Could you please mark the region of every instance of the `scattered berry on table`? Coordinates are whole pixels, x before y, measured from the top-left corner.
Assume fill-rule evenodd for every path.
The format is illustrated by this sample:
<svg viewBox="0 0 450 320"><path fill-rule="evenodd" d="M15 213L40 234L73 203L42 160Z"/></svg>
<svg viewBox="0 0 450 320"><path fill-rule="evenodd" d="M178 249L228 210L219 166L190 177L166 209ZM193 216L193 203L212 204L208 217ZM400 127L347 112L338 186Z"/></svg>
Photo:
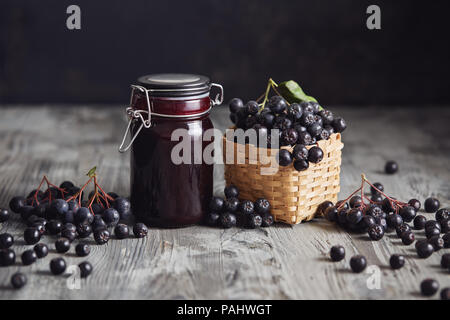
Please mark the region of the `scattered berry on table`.
<svg viewBox="0 0 450 320"><path fill-rule="evenodd" d="M261 227L262 223L262 218L261 216L257 214L253 214L246 217L246 225L247 227L252 229Z"/></svg>
<svg viewBox="0 0 450 320"><path fill-rule="evenodd" d="M218 213L213 211L211 212L210 212L206 215L205 222L206 225L214 227L214 226L218 226L220 217L220 213Z"/></svg>
<svg viewBox="0 0 450 320"><path fill-rule="evenodd" d="M365 215L361 221L361 227L362 231L367 232L368 232L369 228L375 225L377 225L377 223L374 217L369 215ZM384 232L384 228L381 226L383 228L383 232Z"/></svg>
<svg viewBox="0 0 450 320"><path fill-rule="evenodd" d="M84 207L80 207L74 214L74 221L76 224L85 223L91 224L93 222L94 218L94 217L89 208Z"/></svg>
<svg viewBox="0 0 450 320"><path fill-rule="evenodd" d="M81 223L76 226L77 233L79 238L83 239L89 237L92 233L92 226L87 223Z"/></svg>
<svg viewBox="0 0 450 320"><path fill-rule="evenodd" d="M337 220L338 213L338 209L334 206L333 207L329 207L325 209L324 214L325 219L326 219L331 222L336 222Z"/></svg>
<svg viewBox="0 0 450 320"><path fill-rule="evenodd" d="M379 225L372 225L368 230L368 234L371 240L377 241L383 238L385 232L383 227Z"/></svg>
<svg viewBox="0 0 450 320"><path fill-rule="evenodd" d="M353 256L350 260L350 266L353 272L358 273L362 272L366 267L367 265L367 261L365 257L361 255L355 255L357 256Z"/></svg>
<svg viewBox="0 0 450 320"><path fill-rule="evenodd" d="M235 214L234 214L230 212L225 212L221 214L220 219L221 226L224 228L230 228L236 226L237 220Z"/></svg>
<svg viewBox="0 0 450 320"><path fill-rule="evenodd" d="M26 244L31 245L35 244L39 242L41 238L41 234L37 228L33 227L29 227L25 229L24 234L24 239L26 243Z"/></svg>
<svg viewBox="0 0 450 320"><path fill-rule="evenodd" d="M130 215L131 205L129 200L125 198L121 197L119 197L114 200L113 205L114 209L116 209L122 219L126 220L126 216L127 217Z"/></svg>
<svg viewBox="0 0 450 320"><path fill-rule="evenodd" d="M18 273L20 272L13 274L11 278L11 284L15 289L19 289L25 286L27 282L27 280L26 276L22 273Z"/></svg>
<svg viewBox="0 0 450 320"><path fill-rule="evenodd" d="M91 211L92 211L94 215L101 215L105 210L105 209L102 205L102 204L95 202L91 205Z"/></svg>
<svg viewBox="0 0 450 320"><path fill-rule="evenodd" d="M270 203L267 199L261 198L260 198L256 200L254 204L255 204L255 212L261 215L268 213L270 213L270 207L271 209Z"/></svg>
<svg viewBox="0 0 450 320"><path fill-rule="evenodd" d="M443 241L444 241L444 248L450 248L450 232L445 233L442 237Z"/></svg>
<svg viewBox="0 0 450 320"><path fill-rule="evenodd" d="M115 200L116 199L120 196L116 193L114 192L108 192L107 195L108 195Z"/></svg>
<svg viewBox="0 0 450 320"><path fill-rule="evenodd" d="M86 244L80 243L76 245L75 250L77 256L83 257L89 255L90 251L90 246Z"/></svg>
<svg viewBox="0 0 450 320"><path fill-rule="evenodd" d="M92 272L93 268L91 264L87 261L83 261L85 262L81 262L78 266L80 270L80 274L81 278L85 278L89 276Z"/></svg>
<svg viewBox="0 0 450 320"><path fill-rule="evenodd" d="M0 223L9 220L10 216L10 213L8 209L4 208L0 208Z"/></svg>
<svg viewBox="0 0 450 320"><path fill-rule="evenodd" d="M346 217L347 222L354 225L358 224L362 219L363 218L363 214L361 210L358 208L352 208L347 212Z"/></svg>
<svg viewBox="0 0 450 320"><path fill-rule="evenodd" d="M107 225L103 219L101 215L96 215L95 214L93 223L91 225L93 231L97 230L98 229L106 229L107 227Z"/></svg>
<svg viewBox="0 0 450 320"><path fill-rule="evenodd" d="M404 222L412 222L416 215L416 211L414 207L410 206L406 206L400 209L400 214Z"/></svg>
<svg viewBox="0 0 450 320"><path fill-rule="evenodd" d="M65 272L66 268L66 263L64 259L60 257L56 258L55 258L50 261L50 269L53 275L59 275Z"/></svg>
<svg viewBox="0 0 450 320"><path fill-rule="evenodd" d="M237 211L239 207L239 201L237 198L233 197L229 198L227 198L224 202L224 210L228 212L233 213Z"/></svg>
<svg viewBox="0 0 450 320"><path fill-rule="evenodd" d="M449 219L450 218L450 214L448 210L449 209L443 208L441 209L440 209L436 212L435 217L436 221L441 222Z"/></svg>
<svg viewBox="0 0 450 320"><path fill-rule="evenodd" d="M49 234L53 235L57 235L58 234L62 231L63 225L60 220L50 220L46 225L46 230Z"/></svg>
<svg viewBox="0 0 450 320"><path fill-rule="evenodd" d="M11 234L7 233L2 233L4 234L0 234L0 249L6 249L11 247L14 243L14 238Z"/></svg>
<svg viewBox="0 0 450 320"><path fill-rule="evenodd" d="M425 228L425 234L427 238L428 239L433 238L431 237L438 236L440 233L440 226L439 228L435 227L428 227L430 228Z"/></svg>
<svg viewBox="0 0 450 320"><path fill-rule="evenodd" d="M420 283L421 294L425 296L431 296L435 294L439 289L439 284L436 280L432 279L425 279Z"/></svg>
<svg viewBox="0 0 450 320"><path fill-rule="evenodd" d="M446 253L442 255L441 259L441 263L440 263L442 268L446 269L450 268L450 253Z"/></svg>
<svg viewBox="0 0 450 320"><path fill-rule="evenodd" d="M143 223L136 223L133 227L133 232L136 238L142 238L146 237L148 233L148 229L146 225Z"/></svg>
<svg viewBox="0 0 450 320"><path fill-rule="evenodd" d="M120 224L122 223L118 224L117 224L114 229L114 233L117 239L124 239L128 237L129 235L129 229L127 225L125 224Z"/></svg>
<svg viewBox="0 0 450 320"><path fill-rule="evenodd" d="M231 184L232 185L227 186L224 191L226 199L227 198L235 198L239 197L239 190L235 185Z"/></svg>
<svg viewBox="0 0 450 320"><path fill-rule="evenodd" d="M11 199L9 203L10 209L15 213L21 213L19 212L22 207L25 206L25 202L26 202L25 198L24 198L20 196L16 196Z"/></svg>
<svg viewBox="0 0 450 320"><path fill-rule="evenodd" d="M436 198L430 197L425 200L424 207L426 212L428 213L432 213L436 212L439 208L440 207L440 203L438 199Z"/></svg>
<svg viewBox="0 0 450 320"><path fill-rule="evenodd" d="M397 162L393 161L387 161L385 165L385 172L388 174L393 174L397 172L399 168Z"/></svg>
<svg viewBox="0 0 450 320"><path fill-rule="evenodd" d="M224 199L220 197L213 197L210 202L209 206L210 210L214 211L215 212L221 212L223 209L224 203Z"/></svg>
<svg viewBox="0 0 450 320"><path fill-rule="evenodd" d="M377 182L373 183L373 187L372 185L370 189L372 195L376 195L380 194L380 190L382 192L384 191L384 187L381 183Z"/></svg>
<svg viewBox="0 0 450 320"><path fill-rule="evenodd" d="M22 206L19 210L20 215L22 220L25 221L32 215L34 211L34 207L29 205L24 205L26 206Z"/></svg>
<svg viewBox="0 0 450 320"><path fill-rule="evenodd" d="M274 221L274 220L273 216L269 213L266 213L262 214L262 222L261 227L269 227L273 225Z"/></svg>
<svg viewBox="0 0 450 320"><path fill-rule="evenodd" d="M38 258L43 258L47 256L48 254L48 246L45 244L41 243L34 245L34 248L33 248Z"/></svg>
<svg viewBox="0 0 450 320"><path fill-rule="evenodd" d="M325 210L329 207L333 207L334 206L332 202L330 201L324 201L319 205L317 209L316 214L320 215L324 215Z"/></svg>
<svg viewBox="0 0 450 320"><path fill-rule="evenodd" d="M37 255L35 251L31 249L24 251L21 256L21 258L23 265L30 265L34 263L37 259Z"/></svg>
<svg viewBox="0 0 450 320"><path fill-rule="evenodd" d="M68 210L69 210L69 206L67 202L65 200L61 199L56 199L52 201L50 205L50 210L54 218L62 219L65 215Z"/></svg>
<svg viewBox="0 0 450 320"><path fill-rule="evenodd" d="M393 213L393 214L388 215L386 219L389 228L395 229L401 225L402 225L403 221L402 217L398 214Z"/></svg>
<svg viewBox="0 0 450 320"><path fill-rule="evenodd" d="M104 229L99 229L101 230L96 230L94 233L94 238L97 244L101 245L106 244L109 240L110 238L110 234L108 230Z"/></svg>
<svg viewBox="0 0 450 320"><path fill-rule="evenodd" d="M0 266L9 266L14 264L16 259L16 256L15 252L11 249L0 249Z"/></svg>
<svg viewBox="0 0 450 320"><path fill-rule="evenodd" d="M406 232L411 232L411 228L407 223L403 223L395 229L398 237L401 238L403 233Z"/></svg>
<svg viewBox="0 0 450 320"><path fill-rule="evenodd" d="M416 249L417 253L420 258L427 258L433 254L434 250L433 246L426 240L420 240L416 242Z"/></svg>
<svg viewBox="0 0 450 320"><path fill-rule="evenodd" d="M436 235L428 239L428 242L432 245L435 252L439 251L439 250L444 248L444 240L438 235Z"/></svg>
<svg viewBox="0 0 450 320"><path fill-rule="evenodd" d="M76 232L76 226L72 223L65 223L63 226L63 227L62 231L66 230L70 230L71 231Z"/></svg>
<svg viewBox="0 0 450 320"><path fill-rule="evenodd" d="M362 202L362 201L361 197L356 195L351 198L349 202L350 208L357 208L361 206Z"/></svg>
<svg viewBox="0 0 450 320"><path fill-rule="evenodd" d="M440 222L441 228L441 233L446 233L450 232L450 217L449 219L443 220Z"/></svg>
<svg viewBox="0 0 450 320"><path fill-rule="evenodd" d="M70 241L66 238L61 238L63 237L56 239L55 245L56 251L59 253L64 253L68 251L69 251L70 247Z"/></svg>
<svg viewBox="0 0 450 320"><path fill-rule="evenodd" d="M450 300L450 287L448 287L443 289L442 289L440 293L440 296L441 300Z"/></svg>
<svg viewBox="0 0 450 320"><path fill-rule="evenodd" d="M425 229L431 229L435 228L440 230L441 228L441 224L434 220L428 220L425 224Z"/></svg>
<svg viewBox="0 0 450 320"><path fill-rule="evenodd" d="M415 240L415 234L410 231L404 231L400 236L401 239L403 244L405 245L409 245L413 243Z"/></svg>
<svg viewBox="0 0 450 320"><path fill-rule="evenodd" d="M405 259L403 255L395 254L393 254L390 258L390 264L391 268L395 269L399 269L403 267L405 263Z"/></svg>
<svg viewBox="0 0 450 320"><path fill-rule="evenodd" d="M246 200L244 200L240 202L239 208L239 212L244 215L251 215L253 214L255 210L254 204L252 201Z"/></svg>
<svg viewBox="0 0 450 320"><path fill-rule="evenodd" d="M414 228L417 230L423 230L427 221L426 217L422 215L417 215L414 219Z"/></svg>
<svg viewBox="0 0 450 320"><path fill-rule="evenodd" d="M74 231L69 229L63 229L61 232L61 237L68 239L71 243L72 242L76 239L77 235L78 234Z"/></svg>
<svg viewBox="0 0 450 320"><path fill-rule="evenodd" d="M339 245L336 245L332 247L330 251L330 256L333 261L340 261L344 259L345 255L345 251L344 247Z"/></svg>
<svg viewBox="0 0 450 320"><path fill-rule="evenodd" d="M112 227L116 226L120 219L120 215L118 211L114 208L109 208L105 210L102 215L102 218L108 227Z"/></svg>
<svg viewBox="0 0 450 320"><path fill-rule="evenodd" d="M65 181L61 183L59 187L62 189L66 190L67 191L74 187L74 184L70 181Z"/></svg>
<svg viewBox="0 0 450 320"><path fill-rule="evenodd" d="M421 207L421 202L419 200L415 199L412 199L408 201L408 205L412 206L416 211L417 213Z"/></svg>

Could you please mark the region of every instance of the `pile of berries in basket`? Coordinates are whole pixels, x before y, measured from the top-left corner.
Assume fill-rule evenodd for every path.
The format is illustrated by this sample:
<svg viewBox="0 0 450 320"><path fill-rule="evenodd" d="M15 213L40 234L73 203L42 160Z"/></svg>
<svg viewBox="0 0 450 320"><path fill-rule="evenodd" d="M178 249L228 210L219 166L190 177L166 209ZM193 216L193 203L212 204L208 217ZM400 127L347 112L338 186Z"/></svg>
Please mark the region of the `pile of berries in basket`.
<svg viewBox="0 0 450 320"><path fill-rule="evenodd" d="M345 121L342 117L336 116L329 110L325 109L310 96L311 101L302 101L294 99L289 101L279 94L268 98L267 92L265 98L261 103L252 100L244 104L240 98L234 98L229 102L230 118L237 128L245 130L252 129L257 132L259 147L275 148L286 146L294 147L292 149L280 148L278 159L280 166L288 166L292 164L297 171L302 171L309 168L309 163L318 163L323 159L324 153L322 149L316 145L318 140L328 140L332 134L343 132L347 126ZM278 130L279 140L279 146L275 146L272 140L272 130ZM305 146L312 146L310 149ZM273 85L273 89L278 88Z"/></svg>

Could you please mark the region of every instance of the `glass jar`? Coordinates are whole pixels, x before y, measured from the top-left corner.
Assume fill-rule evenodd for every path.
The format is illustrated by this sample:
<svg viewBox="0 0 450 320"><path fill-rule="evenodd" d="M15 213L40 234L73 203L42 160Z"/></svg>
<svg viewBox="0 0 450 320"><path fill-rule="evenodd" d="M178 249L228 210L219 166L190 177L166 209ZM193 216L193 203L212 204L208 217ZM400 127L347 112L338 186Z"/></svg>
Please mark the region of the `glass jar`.
<svg viewBox="0 0 450 320"><path fill-rule="evenodd" d="M206 215L213 188L213 164L193 162L196 143L202 146L202 156L204 148L211 142L203 139L204 131L214 128L209 116L211 108L223 101L223 87L210 81L209 77L186 74L156 74L139 77L137 85L132 85L130 105L126 110L130 121L119 151L124 152L131 148L131 189L130 199L133 213L137 220L150 226L165 227L181 227L200 223ZM176 129L185 129L186 136L191 144L191 161L180 163L172 159L172 149L181 141L173 141L172 134ZM210 97L210 90L215 85L221 91L213 101ZM128 132L132 137L128 146L124 147Z"/></svg>

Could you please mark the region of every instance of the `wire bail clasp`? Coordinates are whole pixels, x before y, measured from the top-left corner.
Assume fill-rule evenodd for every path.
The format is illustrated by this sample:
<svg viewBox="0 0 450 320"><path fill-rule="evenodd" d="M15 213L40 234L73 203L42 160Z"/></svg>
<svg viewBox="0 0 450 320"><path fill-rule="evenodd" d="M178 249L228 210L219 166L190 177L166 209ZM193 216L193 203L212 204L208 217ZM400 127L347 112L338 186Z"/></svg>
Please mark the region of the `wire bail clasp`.
<svg viewBox="0 0 450 320"><path fill-rule="evenodd" d="M211 83L211 88L213 87L217 87L220 91L213 100L212 98L211 100L212 106L220 105L223 103L224 97L224 90L222 85L215 83Z"/></svg>
<svg viewBox="0 0 450 320"><path fill-rule="evenodd" d="M148 90L141 86L135 85L131 85L132 90L130 100L129 106L126 108L126 112L129 119L128 124L121 143L119 147L119 152L122 153L127 152L144 126L146 128L151 128L151 103L149 97ZM146 97L147 105L147 110L134 110L131 106L133 102L133 96L134 98L135 89L145 93ZM132 122L139 119L142 121L140 126L126 147L124 147L127 136L130 131ZM142 113L147 113L147 119L144 119Z"/></svg>

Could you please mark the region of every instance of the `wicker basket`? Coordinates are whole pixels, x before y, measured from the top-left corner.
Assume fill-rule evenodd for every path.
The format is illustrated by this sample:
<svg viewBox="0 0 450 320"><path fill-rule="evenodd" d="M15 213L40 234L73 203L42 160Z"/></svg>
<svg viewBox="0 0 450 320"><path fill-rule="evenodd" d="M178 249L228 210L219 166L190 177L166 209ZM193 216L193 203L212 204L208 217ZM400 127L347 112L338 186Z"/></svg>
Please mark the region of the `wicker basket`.
<svg viewBox="0 0 450 320"><path fill-rule="evenodd" d="M297 224L304 220L308 221L314 217L319 204L327 200L336 202L340 187L340 178L341 150L343 146L341 134L331 134L330 139L318 141L318 145L324 152L324 159L317 164L310 163L308 170L297 172L292 165L278 168L278 172L272 175L260 175L260 168L269 166L263 165L258 161L254 164L249 164L249 151L259 151L254 145L241 145L238 149L238 144L227 140L223 136L223 151L225 166L225 177L227 185L234 184L240 189L240 198L254 201L259 198L263 197L269 200L272 207L271 211L275 220L291 224ZM240 152L245 158L245 164L228 164L225 160L225 148L234 148L235 160ZM278 149L268 149L268 155L274 157ZM282 147L288 149L292 152L292 147Z"/></svg>

